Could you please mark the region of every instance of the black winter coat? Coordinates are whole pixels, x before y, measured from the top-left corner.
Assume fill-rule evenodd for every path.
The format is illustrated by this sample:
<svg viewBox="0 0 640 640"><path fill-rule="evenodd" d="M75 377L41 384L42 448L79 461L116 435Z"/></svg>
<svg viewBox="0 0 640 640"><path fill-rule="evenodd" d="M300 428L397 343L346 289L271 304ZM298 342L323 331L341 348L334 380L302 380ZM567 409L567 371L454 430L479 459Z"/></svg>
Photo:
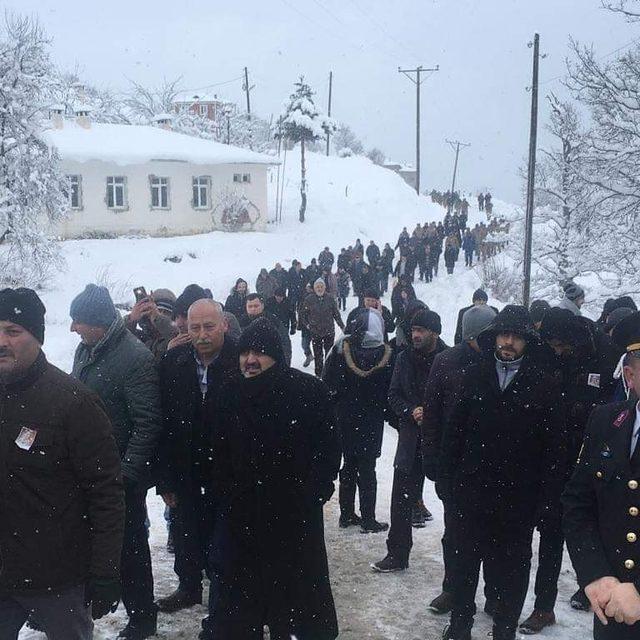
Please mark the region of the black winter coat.
<svg viewBox="0 0 640 640"><path fill-rule="evenodd" d="M226 391L221 423L213 444L213 484L219 508L212 558L213 586L217 593L212 617L215 637L220 640L235 640L257 636L265 624L301 639L333 640L339 634L329 579L324 539L322 506L332 495L340 459L340 449L333 408L326 385L309 375L280 365L276 365L254 379L244 379Z"/></svg>
<svg viewBox="0 0 640 640"><path fill-rule="evenodd" d="M289 299L285 297L280 303L274 297L267 300L265 307L266 312L278 319L283 325L286 331L290 332L291 335L295 334L297 322L296 315L294 307Z"/></svg>
<svg viewBox="0 0 640 640"><path fill-rule="evenodd" d="M223 347L218 357L207 369L208 386L206 397L202 395L199 385L195 352L192 345L182 345L167 352L160 364L159 371L163 418L163 429L157 464L157 494L181 492L189 493L194 489L208 486L211 475L211 440L218 427L223 387L240 378L239 362L236 344L226 337Z"/></svg>
<svg viewBox="0 0 640 640"><path fill-rule="evenodd" d="M419 426L413 418L412 413L415 408L423 405L425 390L430 370L436 355L445 350L448 346L439 338L435 350L431 353L421 356L411 346L398 353L395 362L391 382L389 387L388 398L391 409L398 418L398 430L399 434L394 466L399 468L408 474L414 465L417 450L421 447L421 435Z"/></svg>
<svg viewBox="0 0 640 640"><path fill-rule="evenodd" d="M50 594L71 587L85 584L89 577L118 578L125 516L124 499L119 455L109 420L98 397L83 385L47 362L43 352L20 381L0 388L0 599L4 593ZM23 428L36 433L33 440L19 440Z"/></svg>
<svg viewBox="0 0 640 640"><path fill-rule="evenodd" d="M340 431L343 453L379 457L381 452L385 415L387 411L387 394L392 372L392 348L386 344L377 348L366 349L351 344L350 339L346 338L334 345L327 358L322 378L329 388L335 402L337 422Z"/></svg>
<svg viewBox="0 0 640 640"><path fill-rule="evenodd" d="M567 443L559 385L553 373L540 363L531 347L514 378L504 391L500 390L493 351L485 352L481 362L468 368L462 380L460 398L447 418L442 445L440 476L452 490L457 506L467 509L488 508L494 505L505 514L525 522L533 522L542 509L556 509L565 478L567 462Z"/></svg>
<svg viewBox="0 0 640 640"><path fill-rule="evenodd" d="M393 319L392 315L390 311L387 307L383 305L381 313L384 322L385 334L385 343L387 340L387 334L392 333L395 329L395 323ZM353 309L349 314L347 318L346 326L348 327L350 323L365 307L358 306Z"/></svg>
<svg viewBox="0 0 640 640"><path fill-rule="evenodd" d="M236 318L239 318L246 313L246 295L241 295L236 291L232 291L232 293L228 296L224 306L224 310L229 312L233 314Z"/></svg>

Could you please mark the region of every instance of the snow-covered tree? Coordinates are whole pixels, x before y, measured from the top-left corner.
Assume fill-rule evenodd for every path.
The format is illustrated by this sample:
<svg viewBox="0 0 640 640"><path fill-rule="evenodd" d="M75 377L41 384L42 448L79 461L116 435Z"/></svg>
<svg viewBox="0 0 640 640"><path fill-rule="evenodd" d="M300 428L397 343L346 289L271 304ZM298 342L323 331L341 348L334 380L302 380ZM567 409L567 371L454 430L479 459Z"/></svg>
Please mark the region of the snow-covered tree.
<svg viewBox="0 0 640 640"><path fill-rule="evenodd" d="M301 183L300 187L301 201L299 212L299 221L304 223L307 204L307 188L305 154L305 146L335 132L336 124L332 119L321 115L313 100L314 93L302 76L299 81L295 83L295 92L291 95L279 122L280 135L294 143L299 143L301 150Z"/></svg>
<svg viewBox="0 0 640 640"><path fill-rule="evenodd" d="M56 223L66 215L68 204L65 193L66 181L60 170L59 158L44 142L41 135L47 123L50 89L49 85L53 72L49 57L49 42L36 20L27 17L7 16L0 30L0 279L6 282L36 286L42 283L53 263L57 261L57 246L49 235L48 223Z"/></svg>
<svg viewBox="0 0 640 640"><path fill-rule="evenodd" d="M339 125L332 139L334 148L340 152L347 149L350 150L352 155L360 155L364 154L364 146L361 141L348 125L343 123ZM342 155L348 155L343 152Z"/></svg>
<svg viewBox="0 0 640 640"><path fill-rule="evenodd" d="M380 166L384 164L386 159L384 153L379 148L373 147L375 148L370 149L366 154L369 159L375 164Z"/></svg>

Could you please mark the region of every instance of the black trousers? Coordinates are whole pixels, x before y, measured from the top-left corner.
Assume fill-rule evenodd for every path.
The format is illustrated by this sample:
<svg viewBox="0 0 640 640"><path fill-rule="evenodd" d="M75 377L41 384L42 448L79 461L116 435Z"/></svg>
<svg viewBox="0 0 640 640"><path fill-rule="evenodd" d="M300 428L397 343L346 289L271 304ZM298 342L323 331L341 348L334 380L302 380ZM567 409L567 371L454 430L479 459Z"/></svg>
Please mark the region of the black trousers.
<svg viewBox="0 0 640 640"><path fill-rule="evenodd" d="M637 640L640 636L640 621L632 626L618 623L610 619L609 624L605 627L594 615L594 640Z"/></svg>
<svg viewBox="0 0 640 640"><path fill-rule="evenodd" d="M556 603L558 592L558 581L562 565L564 541L561 518L557 518L551 522L545 523L539 527L540 532L539 547L539 561L535 584L535 609L547 612L553 612Z"/></svg>
<svg viewBox="0 0 640 640"><path fill-rule="evenodd" d="M361 517L366 523L375 520L375 511L377 492L376 464L377 458L371 454L364 454L344 453L343 458L343 465L340 471L339 499L341 515L346 516L355 514L355 503L356 487L358 491Z"/></svg>
<svg viewBox="0 0 640 640"><path fill-rule="evenodd" d="M473 266L473 251L465 251L465 266Z"/></svg>
<svg viewBox="0 0 640 640"><path fill-rule="evenodd" d="M451 617L452 627L456 630L471 627L476 610L475 599L479 577L480 564L484 562L492 578L495 596L496 612L494 618L494 639L510 638L516 630L528 588L531 559L531 548L534 523L523 510L518 513L511 513L504 507L518 503L516 495L501 500L493 499L490 504L480 499L462 506L457 500L455 529L456 573L454 580L454 605Z"/></svg>
<svg viewBox="0 0 640 640"><path fill-rule="evenodd" d="M397 466L394 471L391 502L390 527L387 542L388 553L401 562L407 563L412 545L412 510L421 495L424 478L421 456L418 450L413 466L408 473Z"/></svg>
<svg viewBox="0 0 640 640"><path fill-rule="evenodd" d="M334 343L335 337L334 333L324 337L312 335L311 341L314 358L315 375L319 377L322 373L323 368L326 356L328 355Z"/></svg>
<svg viewBox="0 0 640 640"><path fill-rule="evenodd" d="M131 620L143 620L156 616L156 610L154 600L152 568L147 529L145 525L146 515L146 498L147 490L135 485L125 482L125 523L121 565L122 601Z"/></svg>

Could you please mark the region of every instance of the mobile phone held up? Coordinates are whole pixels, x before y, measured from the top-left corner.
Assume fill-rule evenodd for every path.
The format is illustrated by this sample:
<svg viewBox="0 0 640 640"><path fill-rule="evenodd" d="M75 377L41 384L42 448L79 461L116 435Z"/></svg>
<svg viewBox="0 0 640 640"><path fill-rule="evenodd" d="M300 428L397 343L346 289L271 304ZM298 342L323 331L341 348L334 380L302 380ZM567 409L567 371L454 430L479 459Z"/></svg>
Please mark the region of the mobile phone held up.
<svg viewBox="0 0 640 640"><path fill-rule="evenodd" d="M137 287L133 289L134 294L136 302L140 302L140 301L145 299L149 297L146 291L145 287L141 286L142 287Z"/></svg>

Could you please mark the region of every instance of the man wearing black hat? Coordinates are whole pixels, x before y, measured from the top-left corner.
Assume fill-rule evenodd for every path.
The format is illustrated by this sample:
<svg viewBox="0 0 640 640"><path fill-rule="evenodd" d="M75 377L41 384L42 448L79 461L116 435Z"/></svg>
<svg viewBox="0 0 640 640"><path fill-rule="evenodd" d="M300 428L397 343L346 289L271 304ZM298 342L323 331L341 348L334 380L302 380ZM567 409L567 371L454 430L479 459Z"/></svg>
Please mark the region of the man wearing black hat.
<svg viewBox="0 0 640 640"><path fill-rule="evenodd" d="M528 588L533 529L541 514L547 515L558 501L566 471L566 441L562 419L560 390L539 352L541 347L533 330L527 308L510 304L500 312L490 327L480 334L478 342L483 352L482 360L466 370L461 385L460 396L448 418L443 438L440 466L440 482L442 489L454 503L456 512L455 535L456 565L451 623L442 636L447 640L470 640L475 612L475 598L481 561L486 564L488 574L495 582L492 587L496 595L493 631L493 640L514 640L519 618Z"/></svg>
<svg viewBox="0 0 640 640"><path fill-rule="evenodd" d="M586 428L583 447L575 470L565 489L562 500L564 512L563 521L567 544L580 586L584 589L594 611L594 639L599 640L636 640L640 635L640 483L640 410L635 399L597 407L592 413ZM614 330L614 340L626 348L622 362L625 388L640 393L640 312L621 320Z"/></svg>
<svg viewBox="0 0 640 640"><path fill-rule="evenodd" d="M162 415L158 376L153 355L139 340L128 331L106 288L90 284L71 302L70 315L72 319L71 330L81 337L74 359L72 375L93 390L102 400L112 423L115 437L120 450L125 488L126 516L121 568L122 577L123 601L129 615L129 622L118 637L128 640L141 640L154 634L156 630L157 611L153 598L153 580L150 552L146 525L146 494L151 482L150 470L155 457L162 429Z"/></svg>
<svg viewBox="0 0 640 640"><path fill-rule="evenodd" d="M473 294L472 300L472 304L459 310L454 338L454 344L457 345L463 343L462 328L462 320L465 313L474 306L487 305L488 300L488 296L485 291L481 289L477 289ZM498 311L495 307L491 307L496 315Z"/></svg>
<svg viewBox="0 0 640 640"><path fill-rule="evenodd" d="M412 542L412 508L417 503L424 476L422 462L420 425L423 419L424 392L431 367L436 355L448 347L440 338L441 328L440 315L424 308L413 315L411 322L411 345L397 356L388 395L390 407L399 419L398 430L398 442L394 464L394 473L391 503L391 525L387 541L388 552L385 558L371 566L375 571L383 573L407 569Z"/></svg>
<svg viewBox="0 0 640 640"><path fill-rule="evenodd" d="M91 640L94 620L116 609L120 597L119 572L124 520L124 501L119 457L110 422L98 397L80 383L47 362L43 352L45 307L33 290L21 288L0 290L0 514L0 639L16 640L20 629L31 614L51 639Z"/></svg>
<svg viewBox="0 0 640 640"><path fill-rule="evenodd" d="M245 329L238 345L241 380L225 392L220 427L213 437L212 486L219 507L211 559L213 568L212 587L217 594L212 615L212 636L217 640L260 639L266 624L273 640L301 639L332 640L338 636L337 621L329 579L323 527L323 505L332 495L340 460L340 449L333 408L326 384L287 365L277 331L268 320L260 317Z"/></svg>

